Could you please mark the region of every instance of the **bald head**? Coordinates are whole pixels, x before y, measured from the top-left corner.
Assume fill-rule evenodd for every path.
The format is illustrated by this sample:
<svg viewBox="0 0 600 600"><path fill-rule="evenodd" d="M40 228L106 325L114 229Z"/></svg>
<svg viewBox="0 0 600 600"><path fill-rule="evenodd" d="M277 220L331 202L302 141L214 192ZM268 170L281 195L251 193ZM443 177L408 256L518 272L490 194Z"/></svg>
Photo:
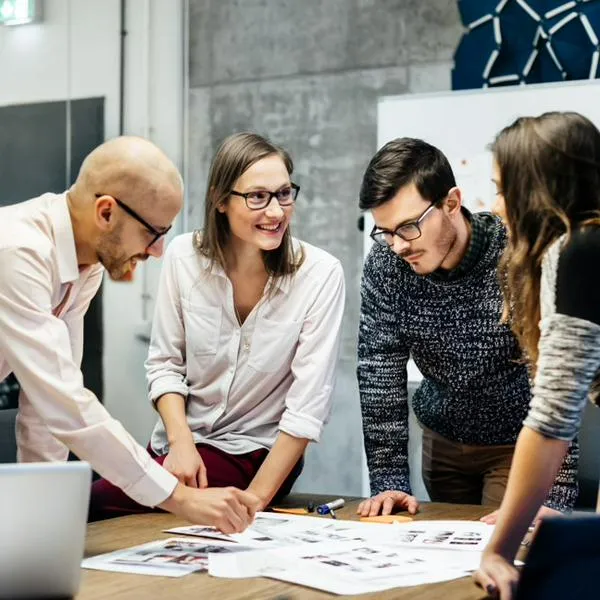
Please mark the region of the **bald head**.
<svg viewBox="0 0 600 600"><path fill-rule="evenodd" d="M177 168L161 150L151 142L143 138L130 136L122 136L110 140L97 147L84 160L77 179L72 190L73 197L79 202L93 201L96 194L105 194L121 199L133 208L161 212L162 205L166 203L171 210L178 202L180 209L183 196L183 182Z"/></svg>

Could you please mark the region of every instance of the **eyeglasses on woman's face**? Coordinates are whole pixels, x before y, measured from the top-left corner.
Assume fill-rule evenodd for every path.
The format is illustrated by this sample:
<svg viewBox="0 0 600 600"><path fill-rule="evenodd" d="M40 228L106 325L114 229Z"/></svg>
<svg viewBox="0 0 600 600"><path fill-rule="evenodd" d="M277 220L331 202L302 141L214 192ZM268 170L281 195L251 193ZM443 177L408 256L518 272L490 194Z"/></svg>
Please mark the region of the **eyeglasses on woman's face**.
<svg viewBox="0 0 600 600"><path fill-rule="evenodd" d="M289 186L285 186L274 192L267 190L254 190L244 193L233 190L230 191L230 194L244 198L247 207L251 210L261 210L266 208L271 202L273 198L276 198L280 206L284 207L293 205L299 193L300 187L291 182Z"/></svg>

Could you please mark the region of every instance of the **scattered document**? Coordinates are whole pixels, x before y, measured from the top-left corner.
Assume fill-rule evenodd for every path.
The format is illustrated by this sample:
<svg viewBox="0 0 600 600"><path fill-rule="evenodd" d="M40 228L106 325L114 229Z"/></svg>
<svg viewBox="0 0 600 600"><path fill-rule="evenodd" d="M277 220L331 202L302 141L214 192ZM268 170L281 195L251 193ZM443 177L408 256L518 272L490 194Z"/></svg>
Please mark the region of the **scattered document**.
<svg viewBox="0 0 600 600"><path fill-rule="evenodd" d="M273 513L258 513L252 525L244 533L227 535L212 527L200 526L177 527L166 531L180 536L86 559L81 565L86 568L176 577L203 570L216 577L237 578L266 577L311 587L336 594L359 594L450 580L466 576L479 567L482 551L489 541L494 527L478 521L413 521L405 523L380 524Z"/></svg>
<svg viewBox="0 0 600 600"><path fill-rule="evenodd" d="M429 550L411 549L389 545L376 545L353 542L327 542L252 552L243 555L210 555L209 560L209 573L216 577L241 578L262 576L307 586L338 594L359 594L460 578L468 575L479 566L480 552L454 552L446 550Z"/></svg>
<svg viewBox="0 0 600 600"><path fill-rule="evenodd" d="M211 527L194 526L173 528L166 531L180 535L188 535L241 543L247 546L264 548L328 542L349 542L372 543L386 541L397 545L424 548L469 551L482 551L488 542L495 527L476 521L418 521L385 525L353 521L326 519L315 517L284 515L269 513L258 513L253 524L241 534L226 535Z"/></svg>
<svg viewBox="0 0 600 600"><path fill-rule="evenodd" d="M240 545L219 543L209 543L205 541L175 538L170 538L84 559L81 567L90 569L172 577L180 577L196 571L208 570L208 555L215 553L233 553L244 552L250 549Z"/></svg>
<svg viewBox="0 0 600 600"><path fill-rule="evenodd" d="M257 548L265 548L328 542L355 541L365 543L380 539L382 535L392 540L395 536L395 532L390 528L354 521L327 519L316 517L285 515L273 513L257 513L253 524L242 533L229 535L223 534L213 527L191 526L174 528L165 531L179 535L189 535L225 541L231 541Z"/></svg>

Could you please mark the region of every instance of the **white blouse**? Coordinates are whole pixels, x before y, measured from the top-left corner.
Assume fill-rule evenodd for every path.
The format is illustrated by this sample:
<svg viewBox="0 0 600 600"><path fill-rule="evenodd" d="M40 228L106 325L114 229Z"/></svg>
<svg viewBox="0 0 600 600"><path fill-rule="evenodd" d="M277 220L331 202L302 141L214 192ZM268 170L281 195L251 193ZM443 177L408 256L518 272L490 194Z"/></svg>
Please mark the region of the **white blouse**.
<svg viewBox="0 0 600 600"><path fill-rule="evenodd" d="M275 280L273 292L265 294L240 327L235 314L231 281L219 266L210 264L193 246L193 234L189 233L177 237L171 242L164 257L148 358L146 362L150 401L155 402L165 393L177 393L187 398L187 420L196 442L211 444L228 453L239 454L272 446L279 430L295 437L318 441L330 412L345 297L344 275L339 260L322 250L304 242L305 261L292 277ZM168 453L168 444L163 422L159 419L151 438L151 447L159 454Z"/></svg>

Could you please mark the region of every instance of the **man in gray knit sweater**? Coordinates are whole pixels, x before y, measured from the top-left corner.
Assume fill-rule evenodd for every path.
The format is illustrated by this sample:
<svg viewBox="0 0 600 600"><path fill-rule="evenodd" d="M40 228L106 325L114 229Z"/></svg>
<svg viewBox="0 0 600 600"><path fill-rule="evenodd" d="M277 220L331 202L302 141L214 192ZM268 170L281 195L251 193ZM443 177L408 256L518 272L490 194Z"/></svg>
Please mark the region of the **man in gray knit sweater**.
<svg viewBox="0 0 600 600"><path fill-rule="evenodd" d="M370 210L374 216L373 245L364 265L358 349L358 374L366 454L373 497L359 506L362 515L388 514L396 507L415 512L419 506L411 491L408 461L408 416L407 361L411 355L425 378L413 397L413 410L423 430L423 479L432 501L499 505L505 489L516 439L528 410L530 391L527 369L520 360L520 350L508 326L501 323L502 298L496 269L506 243L506 232L499 218L488 213L471 213L465 209L451 167L441 151L421 140L405 137L388 143L372 159L364 176L360 196L360 209ZM578 448L574 441L547 499L546 510L570 510L576 500Z"/></svg>

